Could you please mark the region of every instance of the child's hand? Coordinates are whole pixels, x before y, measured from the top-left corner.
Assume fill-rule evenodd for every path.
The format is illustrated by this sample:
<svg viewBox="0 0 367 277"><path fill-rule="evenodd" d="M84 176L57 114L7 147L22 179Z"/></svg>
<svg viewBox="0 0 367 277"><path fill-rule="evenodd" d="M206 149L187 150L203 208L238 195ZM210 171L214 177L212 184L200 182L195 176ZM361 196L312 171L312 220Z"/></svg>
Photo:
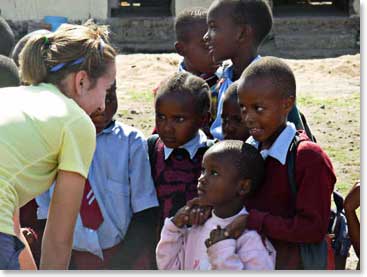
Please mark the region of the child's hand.
<svg viewBox="0 0 367 277"><path fill-rule="evenodd" d="M223 228L223 230L218 224L217 228L211 231L208 239L205 240L205 244L207 248L208 248L214 244L218 242L230 238L224 233L226 233L225 230L227 229Z"/></svg>
<svg viewBox="0 0 367 277"><path fill-rule="evenodd" d="M187 202L186 206L190 207L189 222L188 224L193 225L201 225L205 223L207 219L211 216L212 207L203 205L201 205L199 198L193 198L193 199Z"/></svg>
<svg viewBox="0 0 367 277"><path fill-rule="evenodd" d="M247 219L248 215L240 215L234 219L230 224L225 227L226 233L227 236L232 238L236 239L241 236L246 227Z"/></svg>
<svg viewBox="0 0 367 277"><path fill-rule="evenodd" d="M191 208L187 205L178 210L172 220L172 221L178 228L182 228L183 227L189 223L189 217Z"/></svg>

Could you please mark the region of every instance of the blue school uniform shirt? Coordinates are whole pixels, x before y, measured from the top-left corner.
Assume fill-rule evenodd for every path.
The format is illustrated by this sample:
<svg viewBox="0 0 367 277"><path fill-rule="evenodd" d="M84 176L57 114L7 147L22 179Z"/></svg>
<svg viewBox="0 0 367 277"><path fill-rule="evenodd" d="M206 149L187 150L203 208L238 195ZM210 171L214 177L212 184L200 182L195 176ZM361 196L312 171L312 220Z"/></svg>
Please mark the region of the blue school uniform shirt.
<svg viewBox="0 0 367 277"><path fill-rule="evenodd" d="M133 214L149 208L159 206L154 185L151 175L150 166L146 141L141 132L134 128L116 121L97 135L97 144L92 163L89 172L88 178L93 191L100 207L104 220L100 227L96 230L94 230L84 227L79 214L78 215L74 233L73 245L73 249L80 251L87 251L103 259L102 249L106 249L114 246L122 241L127 231ZM37 212L37 218L42 219L47 218L48 208L54 185L51 190L36 198L39 208Z"/></svg>
<svg viewBox="0 0 367 277"><path fill-rule="evenodd" d="M289 147L293 139L296 134L296 129L294 124L290 122L287 122L287 125L279 135L276 139L275 141L269 149L264 149L259 152L262 156L264 160L269 156L273 157L273 158L278 160L282 165L286 165L286 159L288 152ZM251 135L245 142L253 146L258 149L259 147L260 142L255 140Z"/></svg>
<svg viewBox="0 0 367 277"><path fill-rule="evenodd" d="M215 119L210 128L210 132L214 138L221 140L223 140L222 125L222 120L221 116L223 107L223 101L224 95L227 89L233 82L233 64L231 63L228 65L224 65L222 70L222 75L219 80L218 83L220 85L218 95L218 99L217 114ZM258 54L253 61L250 63L252 63L260 59L262 57Z"/></svg>

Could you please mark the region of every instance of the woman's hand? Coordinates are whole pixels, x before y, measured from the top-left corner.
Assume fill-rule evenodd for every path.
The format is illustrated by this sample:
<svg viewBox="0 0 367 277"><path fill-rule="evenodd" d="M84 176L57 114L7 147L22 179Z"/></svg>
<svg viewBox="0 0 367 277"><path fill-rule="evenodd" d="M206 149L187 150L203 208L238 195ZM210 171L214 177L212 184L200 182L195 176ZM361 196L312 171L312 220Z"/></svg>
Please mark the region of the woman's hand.
<svg viewBox="0 0 367 277"><path fill-rule="evenodd" d="M217 228L211 231L208 239L205 240L205 244L207 248L208 248L214 244L218 242L229 238L226 234L226 229L224 228L222 229L218 224Z"/></svg>

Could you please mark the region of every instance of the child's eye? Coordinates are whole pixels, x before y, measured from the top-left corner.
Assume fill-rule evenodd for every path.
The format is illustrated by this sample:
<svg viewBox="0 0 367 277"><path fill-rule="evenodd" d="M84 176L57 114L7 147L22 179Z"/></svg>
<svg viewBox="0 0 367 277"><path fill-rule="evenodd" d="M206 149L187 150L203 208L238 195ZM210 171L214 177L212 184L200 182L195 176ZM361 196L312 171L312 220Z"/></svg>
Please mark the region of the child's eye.
<svg viewBox="0 0 367 277"><path fill-rule="evenodd" d="M212 171L211 169L210 174L214 176L218 176L219 175L217 171L213 170Z"/></svg>
<svg viewBox="0 0 367 277"><path fill-rule="evenodd" d="M185 121L185 118L183 117L176 117L175 121L176 119L176 122L181 123Z"/></svg>
<svg viewBox="0 0 367 277"><path fill-rule="evenodd" d="M156 114L156 119L159 120L165 120L165 116L160 114Z"/></svg>
<svg viewBox="0 0 367 277"><path fill-rule="evenodd" d="M264 108L259 106L257 108L256 106L256 111L259 112L265 111L264 110Z"/></svg>

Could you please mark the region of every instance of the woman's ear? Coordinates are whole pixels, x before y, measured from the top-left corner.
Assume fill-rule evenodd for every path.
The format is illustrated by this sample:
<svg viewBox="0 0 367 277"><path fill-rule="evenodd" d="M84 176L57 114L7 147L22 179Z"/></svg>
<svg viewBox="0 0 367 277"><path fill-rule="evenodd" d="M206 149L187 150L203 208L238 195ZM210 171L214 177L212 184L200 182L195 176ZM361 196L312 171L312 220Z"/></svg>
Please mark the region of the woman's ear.
<svg viewBox="0 0 367 277"><path fill-rule="evenodd" d="M239 183L238 189L238 193L240 197L245 197L251 190L251 180L249 179L242 179Z"/></svg>
<svg viewBox="0 0 367 277"><path fill-rule="evenodd" d="M90 86L89 81L88 75L86 71L85 70L81 70L76 73L74 79L74 83L75 91L78 96L80 96L82 95L84 91L88 90L89 86Z"/></svg>

